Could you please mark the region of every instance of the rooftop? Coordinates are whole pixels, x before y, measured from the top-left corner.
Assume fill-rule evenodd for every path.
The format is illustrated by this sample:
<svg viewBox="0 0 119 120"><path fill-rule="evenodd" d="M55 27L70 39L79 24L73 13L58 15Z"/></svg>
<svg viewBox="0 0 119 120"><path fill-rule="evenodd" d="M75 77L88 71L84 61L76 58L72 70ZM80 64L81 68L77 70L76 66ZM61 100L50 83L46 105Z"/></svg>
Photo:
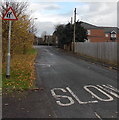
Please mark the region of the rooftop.
<svg viewBox="0 0 119 120"><path fill-rule="evenodd" d="M117 27L105 27L97 26L84 22L81 21L81 26L85 28L86 29L102 29L106 32L104 33L109 33L113 31L113 30L117 33L119 33L119 28Z"/></svg>

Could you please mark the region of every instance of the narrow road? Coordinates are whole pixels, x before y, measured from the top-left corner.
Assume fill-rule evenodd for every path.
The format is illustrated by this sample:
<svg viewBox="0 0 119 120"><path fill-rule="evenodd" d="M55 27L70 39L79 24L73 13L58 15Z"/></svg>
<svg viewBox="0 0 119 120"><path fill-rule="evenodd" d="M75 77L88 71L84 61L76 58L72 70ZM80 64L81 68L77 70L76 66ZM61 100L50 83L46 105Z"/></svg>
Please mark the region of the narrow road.
<svg viewBox="0 0 119 120"><path fill-rule="evenodd" d="M40 46L35 48L38 50L38 55L36 61L37 83L37 85L45 90L47 104L49 105L49 109L53 111L52 112L51 116L54 118L99 118L100 120L103 118L117 118L117 101L119 97L117 87L117 72L114 70L110 70L107 68L91 63L84 61L73 56L68 53L64 52L58 48L46 46Z"/></svg>

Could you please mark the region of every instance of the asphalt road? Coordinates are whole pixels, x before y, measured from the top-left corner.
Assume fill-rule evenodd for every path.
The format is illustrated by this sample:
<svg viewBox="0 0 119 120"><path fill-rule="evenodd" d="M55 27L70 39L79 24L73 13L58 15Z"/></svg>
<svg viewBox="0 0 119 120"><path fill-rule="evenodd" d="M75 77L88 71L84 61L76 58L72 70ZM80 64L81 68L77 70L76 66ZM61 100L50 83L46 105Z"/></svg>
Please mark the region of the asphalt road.
<svg viewBox="0 0 119 120"><path fill-rule="evenodd" d="M48 105L50 110L52 111L50 115L50 117L55 118L97 118L101 119L106 118L117 118L118 111L117 110L117 103L119 91L115 88L117 88L117 73L115 70L111 70L105 67L88 62L85 61L75 57L57 48L48 46L40 46L35 48L38 50L38 55L36 61L37 83L38 87L44 89L46 96L42 102L42 106L45 106L44 103ZM42 115L39 117L43 117Z"/></svg>

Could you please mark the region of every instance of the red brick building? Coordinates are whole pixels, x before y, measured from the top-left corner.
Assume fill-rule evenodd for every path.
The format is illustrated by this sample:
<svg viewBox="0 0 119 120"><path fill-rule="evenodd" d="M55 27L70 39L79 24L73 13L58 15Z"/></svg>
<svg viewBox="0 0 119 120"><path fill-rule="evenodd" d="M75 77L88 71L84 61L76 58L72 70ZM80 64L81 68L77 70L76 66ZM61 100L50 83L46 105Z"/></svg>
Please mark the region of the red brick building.
<svg viewBox="0 0 119 120"><path fill-rule="evenodd" d="M100 27L96 26L83 22L81 22L81 26L85 28L86 29L87 29L88 38L87 42L111 42L113 41L109 38L111 38L110 35L110 34L112 31L116 33L116 37L117 36L115 41L113 42L119 42L119 28L115 27Z"/></svg>

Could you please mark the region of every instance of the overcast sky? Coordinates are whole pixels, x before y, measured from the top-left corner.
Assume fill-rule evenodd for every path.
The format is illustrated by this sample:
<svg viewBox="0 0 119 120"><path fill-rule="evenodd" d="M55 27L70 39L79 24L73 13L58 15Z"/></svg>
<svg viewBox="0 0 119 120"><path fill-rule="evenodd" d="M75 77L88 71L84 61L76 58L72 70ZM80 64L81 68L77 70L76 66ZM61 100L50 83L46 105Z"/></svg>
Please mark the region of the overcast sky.
<svg viewBox="0 0 119 120"><path fill-rule="evenodd" d="M56 25L61 24L66 24L70 21L73 16L74 9L77 8L77 20L82 21L98 26L106 26L108 27L113 26L117 26L117 4L116 0L114 0L111 3L112 0L105 0L105 2L94 2L94 0L86 0L89 2L80 2L76 2L79 0L73 0L73 3L71 0L67 0L70 2L68 2L65 0L64 1L66 2L62 2L61 0L59 2L55 2L58 0L44 0L44 2L41 2L41 0L28 0L29 2L29 11L31 15L32 18L38 18L35 20L35 24L37 28L37 36L42 36L40 35L44 32L42 31L46 31L48 35L52 34L54 30ZM47 2L48 1L50 2Z"/></svg>

